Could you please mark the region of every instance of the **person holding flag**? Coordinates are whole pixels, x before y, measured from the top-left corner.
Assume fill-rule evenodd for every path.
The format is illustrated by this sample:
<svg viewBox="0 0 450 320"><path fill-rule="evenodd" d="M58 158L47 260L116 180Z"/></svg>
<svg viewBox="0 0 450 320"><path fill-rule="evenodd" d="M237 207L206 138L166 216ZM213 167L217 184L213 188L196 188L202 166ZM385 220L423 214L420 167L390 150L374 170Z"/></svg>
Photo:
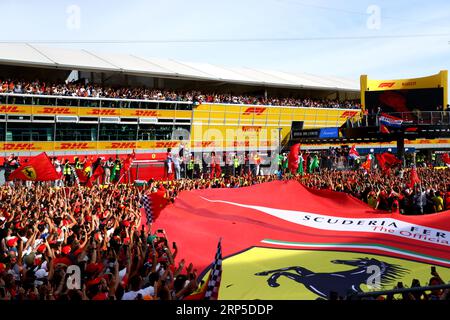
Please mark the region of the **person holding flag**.
<svg viewBox="0 0 450 320"><path fill-rule="evenodd" d="M122 168L122 174L118 180L117 183L121 183L120 182L122 179L129 171L130 170L133 163L136 158L136 155L134 149L133 149L132 153L128 155L126 159L124 160Z"/></svg>

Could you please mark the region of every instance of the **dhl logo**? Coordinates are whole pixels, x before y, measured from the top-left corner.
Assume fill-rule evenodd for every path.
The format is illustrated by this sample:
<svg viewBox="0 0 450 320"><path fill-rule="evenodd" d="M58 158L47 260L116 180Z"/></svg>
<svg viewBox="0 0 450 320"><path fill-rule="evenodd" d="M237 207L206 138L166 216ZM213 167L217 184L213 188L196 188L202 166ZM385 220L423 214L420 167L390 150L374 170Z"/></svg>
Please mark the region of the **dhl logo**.
<svg viewBox="0 0 450 320"><path fill-rule="evenodd" d="M115 142L111 143L111 149L131 149L136 148L136 143L131 142L125 143L124 143Z"/></svg>
<svg viewBox="0 0 450 320"><path fill-rule="evenodd" d="M9 150L7 151L14 150L36 150L35 145L36 144L30 143L16 143L18 144L12 143L5 143L4 146L4 150Z"/></svg>
<svg viewBox="0 0 450 320"><path fill-rule="evenodd" d="M99 109L91 109L88 113L88 114L93 115L114 115L118 116L119 115L118 111L113 109L109 110Z"/></svg>
<svg viewBox="0 0 450 320"><path fill-rule="evenodd" d="M88 143L61 143L59 149L63 150L67 150L84 149L90 149Z"/></svg>
<svg viewBox="0 0 450 320"><path fill-rule="evenodd" d="M414 86L418 83L414 81L409 81L411 82L406 82L402 83L402 86Z"/></svg>
<svg viewBox="0 0 450 320"><path fill-rule="evenodd" d="M392 88L395 84L395 82L386 82L379 84L379 86L377 87L382 88Z"/></svg>
<svg viewBox="0 0 450 320"><path fill-rule="evenodd" d="M177 146L178 144L178 142L156 142L155 147L156 148L173 148Z"/></svg>
<svg viewBox="0 0 450 320"><path fill-rule="evenodd" d="M253 114L257 115L261 115L265 112L267 108L257 107L250 107L252 108L248 108L244 111L243 115L249 115Z"/></svg>
<svg viewBox="0 0 450 320"><path fill-rule="evenodd" d="M19 108L16 106L6 106L2 105L4 106L0 106L0 113L16 113L20 112Z"/></svg>
<svg viewBox="0 0 450 320"><path fill-rule="evenodd" d="M195 147L201 147L205 148L206 147L213 147L215 146L215 142L211 141L203 141L201 142L197 142L195 143Z"/></svg>
<svg viewBox="0 0 450 320"><path fill-rule="evenodd" d="M41 110L43 111L38 111L38 113L49 114L75 114L75 112L73 112L69 109L71 108L57 108L45 107Z"/></svg>
<svg viewBox="0 0 450 320"><path fill-rule="evenodd" d="M158 117L158 112L153 110L136 110L133 115L137 116L148 117Z"/></svg>
<svg viewBox="0 0 450 320"><path fill-rule="evenodd" d="M356 111L345 111L341 116L341 118L351 118L357 115L359 113Z"/></svg>

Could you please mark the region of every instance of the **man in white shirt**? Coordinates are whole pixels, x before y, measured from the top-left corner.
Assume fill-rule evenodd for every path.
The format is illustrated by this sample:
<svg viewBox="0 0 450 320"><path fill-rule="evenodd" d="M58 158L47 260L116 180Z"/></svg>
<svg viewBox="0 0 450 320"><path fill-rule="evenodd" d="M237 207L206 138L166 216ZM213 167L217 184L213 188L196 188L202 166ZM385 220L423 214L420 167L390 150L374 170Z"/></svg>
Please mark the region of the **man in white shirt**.
<svg viewBox="0 0 450 320"><path fill-rule="evenodd" d="M136 300L137 296L140 294L144 299L147 295L153 297L154 293L154 288L155 287L151 286L141 289L140 288L142 284L142 278L138 275L135 276L129 279L129 285L131 289L130 291L125 292L123 296L122 295L122 300Z"/></svg>

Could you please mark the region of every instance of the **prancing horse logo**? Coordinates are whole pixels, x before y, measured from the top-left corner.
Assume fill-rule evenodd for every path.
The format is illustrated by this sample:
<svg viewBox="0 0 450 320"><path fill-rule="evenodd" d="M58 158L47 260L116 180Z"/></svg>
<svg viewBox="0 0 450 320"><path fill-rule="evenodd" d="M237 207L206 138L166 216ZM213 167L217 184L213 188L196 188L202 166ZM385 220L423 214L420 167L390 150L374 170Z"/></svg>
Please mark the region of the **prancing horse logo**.
<svg viewBox="0 0 450 320"><path fill-rule="evenodd" d="M303 267L297 266L280 269L261 272L254 274L258 276L266 276L271 275L267 280L269 287L279 287L280 285L277 281L279 277L284 276L299 283L304 284L307 289L323 298L329 298L332 291L335 292L340 296L344 297L352 293L358 293L362 292L360 285L367 284L368 280L372 275L367 269L372 266L378 267L380 271L380 285L386 285L392 282L409 271L397 265L391 264L372 258L362 258L354 260L333 260L332 263L337 264L342 264L356 267L350 270L331 273L315 273Z"/></svg>
<svg viewBox="0 0 450 320"><path fill-rule="evenodd" d="M32 166L28 166L21 170L24 175L29 179L31 180L35 180L37 177L37 175L35 170Z"/></svg>

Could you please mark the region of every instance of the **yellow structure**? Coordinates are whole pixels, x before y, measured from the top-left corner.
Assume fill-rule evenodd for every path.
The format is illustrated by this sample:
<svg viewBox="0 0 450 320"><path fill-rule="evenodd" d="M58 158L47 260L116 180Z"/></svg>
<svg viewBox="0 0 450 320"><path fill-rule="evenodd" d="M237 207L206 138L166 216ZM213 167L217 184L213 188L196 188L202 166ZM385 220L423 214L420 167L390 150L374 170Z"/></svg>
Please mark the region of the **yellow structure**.
<svg viewBox="0 0 450 320"><path fill-rule="evenodd" d="M364 110L366 106L366 92L373 91L407 90L416 89L422 89L443 88L443 106L446 107L448 103L448 70L442 70L438 74L426 77L418 78L394 80L375 80L369 79L367 75L363 75L360 77L361 93L361 105Z"/></svg>
<svg viewBox="0 0 450 320"><path fill-rule="evenodd" d="M349 119L355 119L359 117L361 111L357 109L336 109L269 106L240 105L230 104L205 104L193 106L193 110L143 109L123 108L108 108L31 105L0 104L0 116L21 116L36 117L47 116L55 120L56 116L66 116L87 117L96 121L101 118L119 118L123 121L137 121L143 118L153 118L155 124L173 119L186 121L191 126L190 133L191 140L190 145L192 151L203 149L232 150L243 148L254 147L260 150L266 150L279 145L279 138L286 141L289 137L293 120L303 122L303 129L309 129L331 127L340 127ZM164 151L169 147L174 148L178 146L179 141L159 141L138 140L134 141L8 141L0 142L0 151L6 152L70 152L74 153L85 152L121 150L125 151L133 149L160 152ZM32 126L33 122L27 122L25 126Z"/></svg>

